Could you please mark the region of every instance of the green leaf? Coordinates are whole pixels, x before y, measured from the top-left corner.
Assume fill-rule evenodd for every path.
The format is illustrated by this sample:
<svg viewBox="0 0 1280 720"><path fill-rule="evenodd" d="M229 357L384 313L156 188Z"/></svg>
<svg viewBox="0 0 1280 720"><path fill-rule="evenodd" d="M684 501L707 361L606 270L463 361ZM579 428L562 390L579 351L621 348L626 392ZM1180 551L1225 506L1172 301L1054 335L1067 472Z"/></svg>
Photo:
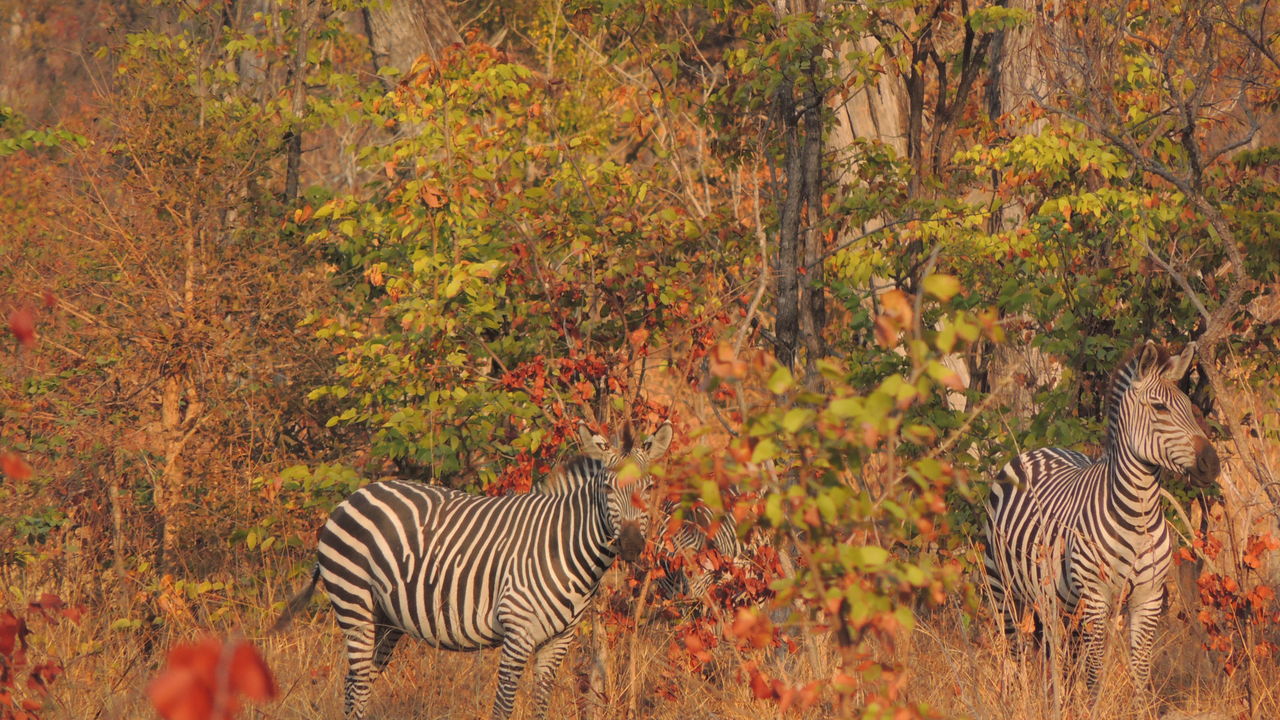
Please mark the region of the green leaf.
<svg viewBox="0 0 1280 720"><path fill-rule="evenodd" d="M778 445L768 438L764 438L757 443L753 451L750 462L753 463L760 463L777 457L779 450Z"/></svg>
<svg viewBox="0 0 1280 720"><path fill-rule="evenodd" d="M883 567L888 560L890 555L887 550L878 546L846 546L841 547L840 554L842 563L851 568L866 571L873 571Z"/></svg>
<svg viewBox="0 0 1280 720"><path fill-rule="evenodd" d="M786 431L794 434L811 423L816 416L816 412L808 408L793 408L784 415L781 425Z"/></svg>
<svg viewBox="0 0 1280 720"><path fill-rule="evenodd" d="M773 493L767 496L765 507L764 514L770 525L775 528L781 528L783 525L782 494L778 493Z"/></svg>
<svg viewBox="0 0 1280 720"><path fill-rule="evenodd" d="M708 479L700 482L700 497L707 506L718 512L723 512L724 508L719 485L713 480Z"/></svg>
<svg viewBox="0 0 1280 720"><path fill-rule="evenodd" d="M791 373L786 367L779 365L771 375L767 382L767 385L770 391L778 395L784 394L794 386L794 379Z"/></svg>
<svg viewBox="0 0 1280 720"><path fill-rule="evenodd" d="M932 274L924 278L922 285L926 292L944 302L949 300L961 290L961 282L953 276L944 274Z"/></svg>
<svg viewBox="0 0 1280 720"><path fill-rule="evenodd" d="M845 419L854 417L862 414L864 406L862 399L855 397L846 397L833 400L828 407L828 412L834 419Z"/></svg>

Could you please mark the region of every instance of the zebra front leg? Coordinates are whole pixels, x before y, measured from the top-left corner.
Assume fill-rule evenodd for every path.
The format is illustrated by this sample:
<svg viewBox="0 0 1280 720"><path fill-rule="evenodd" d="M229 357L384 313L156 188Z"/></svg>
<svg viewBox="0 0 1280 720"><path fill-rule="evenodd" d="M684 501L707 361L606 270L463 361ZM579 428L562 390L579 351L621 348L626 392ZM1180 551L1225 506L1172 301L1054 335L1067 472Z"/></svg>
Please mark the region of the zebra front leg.
<svg viewBox="0 0 1280 720"><path fill-rule="evenodd" d="M512 712L519 679L535 649L525 637L515 634L508 634L503 642L499 668L498 685L492 715L493 720L506 720Z"/></svg>
<svg viewBox="0 0 1280 720"><path fill-rule="evenodd" d="M533 698L533 719L538 720L545 718L549 703L551 690L555 679L555 673L561 664L572 642L572 627L561 634L552 638L540 648L535 659L534 667L535 683Z"/></svg>
<svg viewBox="0 0 1280 720"><path fill-rule="evenodd" d="M1085 601L1086 605L1083 612L1082 625L1083 643L1085 655L1086 682L1089 690L1096 693L1102 669L1105 651L1105 640L1107 632L1107 620L1110 614L1108 607L1100 601Z"/></svg>
<svg viewBox="0 0 1280 720"><path fill-rule="evenodd" d="M1130 670L1135 689L1138 693L1147 693L1150 689L1151 656L1155 629L1159 621L1163 600L1162 592L1155 592L1152 597L1144 598L1140 603L1131 598L1129 612L1130 656Z"/></svg>

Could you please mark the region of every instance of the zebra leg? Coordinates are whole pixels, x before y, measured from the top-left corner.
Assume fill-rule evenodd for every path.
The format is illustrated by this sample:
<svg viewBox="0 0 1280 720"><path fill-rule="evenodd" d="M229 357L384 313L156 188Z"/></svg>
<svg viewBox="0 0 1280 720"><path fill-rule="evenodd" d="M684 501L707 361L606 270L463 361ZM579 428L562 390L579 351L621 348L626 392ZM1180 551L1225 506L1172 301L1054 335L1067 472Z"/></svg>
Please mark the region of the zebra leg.
<svg viewBox="0 0 1280 720"><path fill-rule="evenodd" d="M371 683L379 677L385 669L398 642L404 636L404 631L393 625L385 624L385 619L383 623L378 624L375 634L374 650L372 667L369 674L369 682Z"/></svg>
<svg viewBox="0 0 1280 720"><path fill-rule="evenodd" d="M1130 670L1136 692L1145 693L1150 689L1151 656L1155 629L1159 620L1163 602L1163 594L1158 591L1139 602L1135 598L1130 598L1129 615L1130 655Z"/></svg>
<svg viewBox="0 0 1280 720"><path fill-rule="evenodd" d="M339 613L339 623L345 633L348 664L348 671L344 685L344 717L348 720L365 720L372 676L376 628L371 612L367 617L356 617Z"/></svg>
<svg viewBox="0 0 1280 720"><path fill-rule="evenodd" d="M545 718L549 703L551 690L555 679L555 673L561 664L572 642L572 628L552 638L538 651L534 664L535 682L532 717L536 720Z"/></svg>
<svg viewBox="0 0 1280 720"><path fill-rule="evenodd" d="M499 668L498 684L492 716L493 720L505 720L511 715L519 680L530 658L536 650L522 635L512 633L506 636L503 642Z"/></svg>
<svg viewBox="0 0 1280 720"><path fill-rule="evenodd" d="M1107 630L1107 619L1110 613L1106 604L1099 600L1089 599L1085 601L1082 622L1083 645L1085 654L1086 680L1088 689L1093 692L1097 691L1103 663Z"/></svg>

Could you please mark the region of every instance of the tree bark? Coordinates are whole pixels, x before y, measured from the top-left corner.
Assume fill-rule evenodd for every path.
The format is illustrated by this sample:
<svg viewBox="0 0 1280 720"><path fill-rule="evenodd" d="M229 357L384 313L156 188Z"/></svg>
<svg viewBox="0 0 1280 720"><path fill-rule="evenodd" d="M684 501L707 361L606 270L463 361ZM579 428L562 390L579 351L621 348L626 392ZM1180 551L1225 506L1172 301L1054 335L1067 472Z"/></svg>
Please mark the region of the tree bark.
<svg viewBox="0 0 1280 720"><path fill-rule="evenodd" d="M298 8L298 25L295 51L290 71L292 84L291 93L291 124L286 139L286 173L284 195L284 203L291 203L297 198L298 193L302 148L302 133L301 120L306 107L306 83L307 49L313 14L313 8L310 2L303 0Z"/></svg>
<svg viewBox="0 0 1280 720"><path fill-rule="evenodd" d="M385 67L393 67L406 74L418 57L425 55L437 60L445 48L462 40L441 0L388 0L365 9L364 13L375 70Z"/></svg>

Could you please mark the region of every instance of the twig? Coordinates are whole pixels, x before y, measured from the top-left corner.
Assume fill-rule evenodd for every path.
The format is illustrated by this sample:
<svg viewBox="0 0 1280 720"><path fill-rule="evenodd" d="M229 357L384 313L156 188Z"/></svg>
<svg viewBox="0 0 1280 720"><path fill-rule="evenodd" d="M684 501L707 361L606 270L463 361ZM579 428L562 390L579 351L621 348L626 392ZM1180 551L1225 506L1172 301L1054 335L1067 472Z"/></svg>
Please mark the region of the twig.
<svg viewBox="0 0 1280 720"><path fill-rule="evenodd" d="M768 284L770 274L768 266L767 241L762 224L760 208L760 189L757 181L754 190L754 213L755 227L760 253L761 268L757 288L743 321L736 334L733 347L735 357L741 349Z"/></svg>

